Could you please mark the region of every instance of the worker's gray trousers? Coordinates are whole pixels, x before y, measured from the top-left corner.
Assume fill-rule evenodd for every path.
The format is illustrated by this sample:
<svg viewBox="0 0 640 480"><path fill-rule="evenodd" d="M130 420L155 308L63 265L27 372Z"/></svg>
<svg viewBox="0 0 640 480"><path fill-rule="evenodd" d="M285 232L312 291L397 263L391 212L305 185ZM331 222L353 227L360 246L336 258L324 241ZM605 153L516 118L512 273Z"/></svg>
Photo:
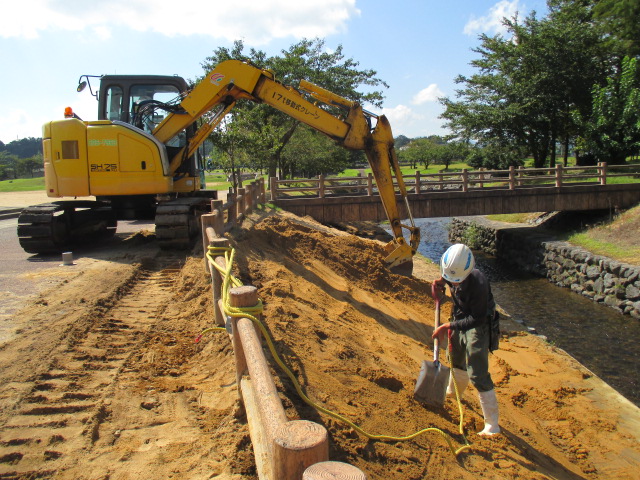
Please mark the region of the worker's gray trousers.
<svg viewBox="0 0 640 480"><path fill-rule="evenodd" d="M484 325L468 330L464 332L456 330L452 330L451 344L452 342L451 362L453 367L467 371L471 382L479 392L485 392L493 389L494 385L489 372L488 353L489 355L489 326L487 321Z"/></svg>

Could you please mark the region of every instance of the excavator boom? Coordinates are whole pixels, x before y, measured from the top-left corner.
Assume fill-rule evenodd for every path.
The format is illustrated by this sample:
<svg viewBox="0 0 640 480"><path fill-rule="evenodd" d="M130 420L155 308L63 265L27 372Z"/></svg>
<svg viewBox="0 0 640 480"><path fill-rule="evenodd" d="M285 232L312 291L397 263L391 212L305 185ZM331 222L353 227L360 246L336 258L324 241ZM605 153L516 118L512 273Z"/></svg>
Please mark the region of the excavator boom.
<svg viewBox="0 0 640 480"><path fill-rule="evenodd" d="M395 267L411 260L417 250L420 239L419 229L415 227L408 202L407 193L395 152L391 127L385 116L377 116L364 110L361 105L306 81L301 81L300 88L322 103L341 108L347 113L344 120L335 116L315 103L309 101L295 89L277 82L270 72L236 60L230 60L221 63L202 80L185 98L177 111L169 114L152 134L162 142L167 141L216 107L223 106L222 114L218 113L215 122L204 124L186 148L193 152L226 113L230 111L237 100L244 99L267 104L274 108L328 136L345 148L364 151L372 170L386 214L395 239L387 245L388 256L386 260L390 267ZM402 224L395 190L394 175L410 221L410 226ZM410 231L410 245L404 239L403 228ZM371 125L373 120L377 121L375 127ZM172 161L172 166L179 163Z"/></svg>

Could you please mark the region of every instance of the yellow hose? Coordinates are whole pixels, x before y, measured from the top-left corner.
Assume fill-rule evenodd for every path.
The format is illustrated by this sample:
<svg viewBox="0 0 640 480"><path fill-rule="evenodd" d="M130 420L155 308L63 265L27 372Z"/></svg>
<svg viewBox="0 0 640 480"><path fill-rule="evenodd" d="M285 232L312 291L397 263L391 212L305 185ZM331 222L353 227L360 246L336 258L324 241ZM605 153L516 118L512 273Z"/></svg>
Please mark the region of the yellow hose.
<svg viewBox="0 0 640 480"><path fill-rule="evenodd" d="M241 282L231 274L236 249L224 247L209 247L206 256L210 265L214 266L222 275L223 281L221 296L223 301L224 311L226 315L237 318L248 318L259 328L267 342L268 347L276 362L292 382L297 393L304 402L321 412L346 424L362 435L372 440L393 442L410 440L428 432L438 433L443 437L453 455L457 456L460 452L472 448L464 433L463 421L464 422L462 405L460 399L457 384L454 377L455 392L460 416L459 431L464 440L464 444L456 449L451 436L442 430L434 427L424 428L412 434L404 436L378 435L369 433L343 416L324 407L314 402L306 395L294 374L283 362L277 352L269 333L261 322L255 315L259 315L264 308L260 299L254 307L232 307L229 303L229 287L232 282L235 287L243 286ZM212 257L224 253L226 264L226 269L221 268ZM215 330L226 330L221 327L215 327L204 331L201 335L208 331Z"/></svg>

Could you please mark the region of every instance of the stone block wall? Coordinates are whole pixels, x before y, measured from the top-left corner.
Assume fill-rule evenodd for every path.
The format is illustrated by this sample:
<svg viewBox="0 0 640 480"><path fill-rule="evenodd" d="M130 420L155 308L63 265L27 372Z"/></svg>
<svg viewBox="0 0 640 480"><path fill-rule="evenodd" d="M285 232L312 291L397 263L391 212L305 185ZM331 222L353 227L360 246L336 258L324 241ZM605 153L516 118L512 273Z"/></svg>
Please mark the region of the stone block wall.
<svg viewBox="0 0 640 480"><path fill-rule="evenodd" d="M550 282L613 308L640 320L640 266L619 262L606 257L594 254L580 247L552 239L531 229L505 228L499 228L489 221L454 218L450 224L449 238L450 242L476 242L471 246L495 256L519 269L547 278Z"/></svg>

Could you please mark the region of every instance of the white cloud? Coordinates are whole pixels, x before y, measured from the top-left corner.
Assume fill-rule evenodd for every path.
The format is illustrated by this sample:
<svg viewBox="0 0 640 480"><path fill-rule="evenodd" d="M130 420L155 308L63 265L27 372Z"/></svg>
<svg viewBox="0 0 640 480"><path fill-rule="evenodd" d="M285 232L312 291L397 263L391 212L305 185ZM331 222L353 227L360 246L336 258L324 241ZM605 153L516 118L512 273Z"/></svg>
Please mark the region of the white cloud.
<svg viewBox="0 0 640 480"><path fill-rule="evenodd" d="M519 0L501 0L492 7L487 15L478 18L474 17L464 26L464 33L468 35L474 35L480 33L485 33L504 34L506 31L502 23L502 18L512 18L521 8L519 4Z"/></svg>
<svg viewBox="0 0 640 480"><path fill-rule="evenodd" d="M35 118L26 109L12 109L3 113L0 117L0 140L6 144L17 139L29 137L40 137L42 134L42 122Z"/></svg>
<svg viewBox="0 0 640 480"><path fill-rule="evenodd" d="M237 0L233 2L216 2L209 0L197 0L178 4L171 0L111 0L107 2L82 2L74 0L23 0L19 2L7 2L0 17L0 37L37 38L43 31L77 31L91 29L103 38L114 28L123 27L142 32L149 31L169 36L203 35L232 41L241 38L252 44L265 44L276 38L308 38L321 37L345 31L348 20L361 13L355 6L355 0L279 0Z"/></svg>
<svg viewBox="0 0 640 480"><path fill-rule="evenodd" d="M420 120L424 117L422 115L417 113L410 108L404 105L400 104L395 107L391 108L384 108L382 112L389 120L392 126L397 123L402 123L412 121Z"/></svg>
<svg viewBox="0 0 640 480"><path fill-rule="evenodd" d="M392 128L392 133L396 136L401 134L409 136L408 132L413 132L418 124L419 124L423 121L424 117L423 115L416 112L409 107L400 104L392 108L385 108L381 111L387 118Z"/></svg>
<svg viewBox="0 0 640 480"><path fill-rule="evenodd" d="M74 112L84 120L96 120L98 113L98 101L89 93L88 89L80 94L73 91L66 96L66 100L58 100L47 108L42 108L42 104L35 103L32 108L15 108L3 111L0 117L0 140L5 144L17 139L42 136L42 126L47 122L64 118L65 107L71 106Z"/></svg>
<svg viewBox="0 0 640 480"><path fill-rule="evenodd" d="M420 105L429 102L436 102L439 97L443 97L444 93L438 88L437 84L430 84L429 86L423 89L414 96L412 100L412 104L416 105Z"/></svg>

